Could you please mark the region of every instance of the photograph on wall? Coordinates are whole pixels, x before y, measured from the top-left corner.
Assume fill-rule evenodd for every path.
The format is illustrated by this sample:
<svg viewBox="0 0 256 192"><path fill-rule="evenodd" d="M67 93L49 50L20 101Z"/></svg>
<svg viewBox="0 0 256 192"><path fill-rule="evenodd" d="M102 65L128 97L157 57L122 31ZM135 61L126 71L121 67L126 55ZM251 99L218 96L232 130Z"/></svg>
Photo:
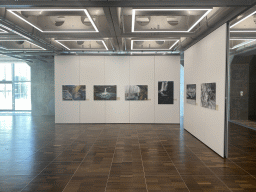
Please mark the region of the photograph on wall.
<svg viewBox="0 0 256 192"><path fill-rule="evenodd" d="M158 81L158 104L173 104L174 102L174 82L172 81Z"/></svg>
<svg viewBox="0 0 256 192"><path fill-rule="evenodd" d="M78 101L82 100L86 100L86 86L84 85L63 85L62 88L62 96L64 101L76 100Z"/></svg>
<svg viewBox="0 0 256 192"><path fill-rule="evenodd" d="M187 85L186 95L187 103L191 104L196 105L196 84L187 84Z"/></svg>
<svg viewBox="0 0 256 192"><path fill-rule="evenodd" d="M148 85L128 85L126 86L125 87L125 100L148 100Z"/></svg>
<svg viewBox="0 0 256 192"><path fill-rule="evenodd" d="M206 108L213 109L215 110L216 108L216 83L205 83L201 84L201 106Z"/></svg>
<svg viewBox="0 0 256 192"><path fill-rule="evenodd" d="M94 85L94 100L117 100L117 86L115 85Z"/></svg>

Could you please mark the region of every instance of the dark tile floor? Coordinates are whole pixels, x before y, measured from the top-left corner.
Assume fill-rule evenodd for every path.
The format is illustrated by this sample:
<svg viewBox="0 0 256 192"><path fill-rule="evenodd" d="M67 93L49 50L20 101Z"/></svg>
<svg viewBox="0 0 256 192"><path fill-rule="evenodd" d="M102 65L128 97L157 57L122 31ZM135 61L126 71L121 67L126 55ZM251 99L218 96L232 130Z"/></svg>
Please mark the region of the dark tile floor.
<svg viewBox="0 0 256 192"><path fill-rule="evenodd" d="M188 191L194 192L202 191L206 192L217 191L256 191L256 132L231 123L230 134L230 158L223 159L177 125L125 124L54 124L54 117L43 117L21 116L0 116L0 191L6 192L27 191L35 192L46 191L56 192L60 191L69 192L143 192Z"/></svg>

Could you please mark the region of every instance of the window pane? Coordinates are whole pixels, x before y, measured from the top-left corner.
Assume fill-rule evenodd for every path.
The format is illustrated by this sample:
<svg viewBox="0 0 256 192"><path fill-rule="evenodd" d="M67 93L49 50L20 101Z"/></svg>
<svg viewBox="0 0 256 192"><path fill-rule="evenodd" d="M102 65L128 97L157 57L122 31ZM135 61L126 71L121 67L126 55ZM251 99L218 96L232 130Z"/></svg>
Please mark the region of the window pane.
<svg viewBox="0 0 256 192"><path fill-rule="evenodd" d="M0 110L12 110L12 84L0 84Z"/></svg>
<svg viewBox="0 0 256 192"><path fill-rule="evenodd" d="M4 64L0 63L0 81L12 81L12 65L9 63Z"/></svg>
<svg viewBox="0 0 256 192"><path fill-rule="evenodd" d="M17 82L19 83L15 83L15 110L31 110L31 83L29 82Z"/></svg>
<svg viewBox="0 0 256 192"><path fill-rule="evenodd" d="M31 80L31 76L30 67L28 64L24 63L16 63L15 66L15 79L13 80L18 81L29 81Z"/></svg>

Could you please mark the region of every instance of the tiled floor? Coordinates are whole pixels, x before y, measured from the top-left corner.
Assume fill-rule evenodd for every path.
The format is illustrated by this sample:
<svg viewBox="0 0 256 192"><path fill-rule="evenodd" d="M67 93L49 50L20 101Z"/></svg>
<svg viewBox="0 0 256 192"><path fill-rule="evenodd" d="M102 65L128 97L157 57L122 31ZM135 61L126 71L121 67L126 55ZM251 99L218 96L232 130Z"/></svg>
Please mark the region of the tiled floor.
<svg viewBox="0 0 256 192"><path fill-rule="evenodd" d="M60 191L69 192L127 192L154 192L177 191L205 192L220 191L256 191L256 152L255 143L256 132L244 130L236 125L231 125L230 133L232 137L230 141L230 159L223 159L177 125L123 124L54 124L54 117L8 116L0 116L0 191L7 192L12 191L29 191L33 192L48 191L56 192Z"/></svg>

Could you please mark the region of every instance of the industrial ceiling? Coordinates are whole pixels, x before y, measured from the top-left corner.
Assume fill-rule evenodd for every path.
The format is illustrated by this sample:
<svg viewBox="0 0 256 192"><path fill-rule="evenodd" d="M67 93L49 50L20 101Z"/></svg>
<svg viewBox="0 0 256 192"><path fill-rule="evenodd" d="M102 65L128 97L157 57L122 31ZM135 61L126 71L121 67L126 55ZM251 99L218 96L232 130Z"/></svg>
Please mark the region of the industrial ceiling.
<svg viewBox="0 0 256 192"><path fill-rule="evenodd" d="M253 46L256 38L256 0L193 0L189 1L185 0L167 0L157 1L153 0L145 1L116 0L110 1L105 0L99 1L59 0L46 0L20 1L0 0L0 54L32 62L36 60L44 62L48 62L53 59L53 55L116 55L139 54L166 55L179 54L194 44L226 22L230 22L230 46L231 52L235 52L248 45Z"/></svg>

